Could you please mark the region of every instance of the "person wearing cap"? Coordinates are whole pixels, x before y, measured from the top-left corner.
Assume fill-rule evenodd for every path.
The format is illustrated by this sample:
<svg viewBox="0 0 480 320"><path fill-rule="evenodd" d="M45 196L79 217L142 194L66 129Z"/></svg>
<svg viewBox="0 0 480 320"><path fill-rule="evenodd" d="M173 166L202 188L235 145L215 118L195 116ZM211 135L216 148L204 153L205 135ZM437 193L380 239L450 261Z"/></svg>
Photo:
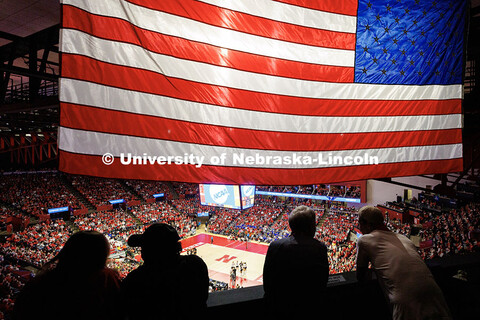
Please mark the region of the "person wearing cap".
<svg viewBox="0 0 480 320"><path fill-rule="evenodd" d="M359 210L359 228L363 235L357 240L357 278L361 284L366 282L370 275L368 266L371 262L381 287L390 302L394 320L405 319L451 319L449 311L441 290L436 283L432 274L419 255L413 243L406 236L389 231L385 224L382 213L378 208L371 206L365 206Z"/></svg>
<svg viewBox="0 0 480 320"><path fill-rule="evenodd" d="M132 235L128 240L128 245L132 247L140 247L143 265L130 272L122 282L121 287L126 314L129 320L140 319L185 319L204 314L206 310L206 301L208 297L209 280L207 266L201 258L195 255L180 255L182 249L178 233L172 226L162 223L154 223L147 228L143 234Z"/></svg>
<svg viewBox="0 0 480 320"><path fill-rule="evenodd" d="M327 249L324 243L319 241L314 238L316 230L316 221L315 212L307 206L299 206L292 211L289 216L289 225L292 232L291 236L272 242L269 246L265 260L263 274L263 285L265 293L265 299L267 310L267 318L274 319L298 319L310 317L317 314L325 302L324 300L329 271Z"/></svg>

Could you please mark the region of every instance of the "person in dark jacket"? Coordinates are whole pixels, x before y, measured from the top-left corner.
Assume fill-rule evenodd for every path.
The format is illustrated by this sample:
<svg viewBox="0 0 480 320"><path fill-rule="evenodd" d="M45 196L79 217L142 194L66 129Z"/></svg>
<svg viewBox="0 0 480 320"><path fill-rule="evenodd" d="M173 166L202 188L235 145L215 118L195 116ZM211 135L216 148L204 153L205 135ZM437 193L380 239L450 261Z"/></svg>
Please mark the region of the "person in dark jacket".
<svg viewBox="0 0 480 320"><path fill-rule="evenodd" d="M290 237L274 241L269 245L265 261L263 275L265 298L268 316L273 319L299 319L318 313L324 300L329 271L327 249L324 243L314 239L316 228L316 220L314 211L306 206L299 206L293 210L289 216L289 225L292 232Z"/></svg>
<svg viewBox="0 0 480 320"><path fill-rule="evenodd" d="M172 226L162 223L154 223L146 229L143 234L132 235L128 240L129 247L141 247L141 255L144 262L142 266L130 272L121 284L124 305L128 319L192 319L204 315L206 311L206 301L208 297L209 281L207 266L201 258L195 255L180 255L182 249L178 233Z"/></svg>

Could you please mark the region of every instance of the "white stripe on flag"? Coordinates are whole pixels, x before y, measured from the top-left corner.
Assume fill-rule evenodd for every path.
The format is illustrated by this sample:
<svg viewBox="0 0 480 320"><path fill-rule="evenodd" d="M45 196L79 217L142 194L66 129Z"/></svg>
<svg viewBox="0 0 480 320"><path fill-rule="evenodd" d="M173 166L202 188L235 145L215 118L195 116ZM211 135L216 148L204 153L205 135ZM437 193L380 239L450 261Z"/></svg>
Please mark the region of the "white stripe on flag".
<svg viewBox="0 0 480 320"><path fill-rule="evenodd" d="M101 107L106 109L122 111L206 124L258 130L305 133L350 133L430 130L462 128L462 118L460 114L380 117L328 117L289 115L230 108L199 103L151 94L110 87L83 81L61 78L60 101L75 104Z"/></svg>
<svg viewBox="0 0 480 320"><path fill-rule="evenodd" d="M235 155L246 157L254 157L258 156L264 159L268 157L309 157L316 160L322 153L322 161L327 162L328 155L339 157L362 157L366 154L370 157L378 157L378 164L449 159L462 158L462 144L441 145L375 149L349 150L326 152L295 152L234 148L193 144L179 142L119 135L71 129L60 127L59 149L69 152L92 155L102 155L106 153L110 153L117 157L124 153L129 153L133 156L184 156L188 154L205 157L204 165L212 165L212 157L219 157L224 153L228 154L224 163L216 164L222 166L249 167L273 167L277 169L284 168L320 168L346 166L349 164L315 163L311 164L299 163L272 165L260 164L256 161L249 164L235 162ZM104 144L108 140L108 145Z"/></svg>
<svg viewBox="0 0 480 320"><path fill-rule="evenodd" d="M356 17L309 9L273 1L259 0L238 1L238 0L229 1L221 0L217 1L213 0L200 1L220 7L276 21L325 30L352 33L356 33ZM132 16L132 14L141 13L141 17L147 17L151 15L155 15L156 11L133 4L125 1L119 0L100 1L96 0L62 0L63 4L77 7L92 13L109 16L115 16L127 20L141 21Z"/></svg>
<svg viewBox="0 0 480 320"><path fill-rule="evenodd" d="M269 19L298 25L327 30L350 33L356 33L356 17L299 7L275 1L259 0L249 0L245 1L231 0L199 0L202 2L229 9Z"/></svg>
<svg viewBox="0 0 480 320"><path fill-rule="evenodd" d="M335 83L319 82L278 77L248 72L181 59L150 52L138 46L100 39L79 31L63 29L61 52L84 55L105 62L153 71L168 76L198 82L246 90L301 97L327 99L376 100L429 100L458 99L462 98L462 85L427 85L423 86L403 85L377 85L353 83Z"/></svg>
<svg viewBox="0 0 480 320"><path fill-rule="evenodd" d="M79 7L93 13L104 16L115 17L129 21L142 28L160 33L209 44L221 47L270 57L316 64L354 67L355 54L353 50L345 50L317 47L261 37L210 25L185 18L136 6L127 2L116 2L112 5L107 5L102 1L91 2L86 0L81 2L88 4L87 8Z"/></svg>

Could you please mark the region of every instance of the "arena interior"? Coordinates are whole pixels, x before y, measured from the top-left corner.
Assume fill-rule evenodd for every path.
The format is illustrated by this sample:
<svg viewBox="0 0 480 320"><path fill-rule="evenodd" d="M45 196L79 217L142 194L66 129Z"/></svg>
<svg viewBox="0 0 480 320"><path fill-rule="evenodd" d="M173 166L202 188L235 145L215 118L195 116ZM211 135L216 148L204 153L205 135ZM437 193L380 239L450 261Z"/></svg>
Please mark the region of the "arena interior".
<svg viewBox="0 0 480 320"><path fill-rule="evenodd" d="M107 178L66 173L59 170L58 130L60 118L59 93L59 48L60 8L57 0L19 1L0 1L0 55L2 59L2 75L0 93L0 319L9 319L17 295L42 266L56 255L70 235L80 230L96 230L107 236L111 246L108 266L118 271L122 278L142 263L139 249L127 246L128 236L144 231L153 222L165 222L175 227L182 240L183 255L197 254L208 264L210 282L208 310L211 317L246 318L256 315L262 304L262 284L263 264L269 243L290 235L288 220L289 213L300 204L314 208L317 223L315 237L327 244L330 275L328 290L332 318L351 319L367 315L358 310L361 299L368 299L374 307L370 319L388 319L388 308L378 286L374 282L366 295L357 287L355 275L356 241L360 233L358 226L358 209L365 205L377 206L384 213L388 228L410 238L431 270L444 293L455 319L473 319L479 315L480 287L480 108L479 104L480 64L480 1L471 1L469 9L469 28L463 80L464 89L463 110L463 171L446 173L300 185L255 185L253 194L244 208L227 203L210 203L204 196L218 184Z"/></svg>

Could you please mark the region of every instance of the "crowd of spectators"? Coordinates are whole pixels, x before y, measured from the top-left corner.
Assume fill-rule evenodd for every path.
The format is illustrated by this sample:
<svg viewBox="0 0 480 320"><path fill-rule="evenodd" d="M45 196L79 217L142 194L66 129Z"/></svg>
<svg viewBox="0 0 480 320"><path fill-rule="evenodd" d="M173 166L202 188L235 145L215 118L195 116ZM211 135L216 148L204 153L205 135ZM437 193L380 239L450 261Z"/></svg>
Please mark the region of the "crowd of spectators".
<svg viewBox="0 0 480 320"><path fill-rule="evenodd" d="M354 270L355 266L356 247L355 243L350 237L350 233L353 232L358 223L358 212L355 207L351 207L332 205L329 209L322 224L317 229L315 237L323 242L327 245L330 270L330 274L345 272Z"/></svg>
<svg viewBox="0 0 480 320"><path fill-rule="evenodd" d="M285 190L285 186L256 186L256 190L261 191L275 192L279 192L281 193L286 192Z"/></svg>
<svg viewBox="0 0 480 320"><path fill-rule="evenodd" d="M160 201L161 202L143 204L132 208L132 214L140 220L144 224L150 224L156 222L161 222L169 224L175 227L180 237L184 237L192 235L196 233L197 222L194 216L188 214L188 212L182 211L182 207L175 209L175 204L171 205L170 202Z"/></svg>
<svg viewBox="0 0 480 320"><path fill-rule="evenodd" d="M18 219L22 225L27 225L30 221L30 217L26 216L14 209L3 206L0 206L0 231L7 231L9 232L13 231L13 227L12 220L14 219Z"/></svg>
<svg viewBox="0 0 480 320"><path fill-rule="evenodd" d="M80 216L73 217L73 227L77 230L95 230L104 234L110 242L112 255L120 252L129 251L129 258L112 259L108 262L124 276L138 265L138 261L134 258L139 254L127 246L127 240L130 235L143 232L146 226L154 222L166 222L177 228L180 236L187 236L195 233L196 225L195 220L176 211L166 203L159 202L144 205L134 208L131 214L124 210L120 209L98 212L93 212ZM0 251L11 259L25 262L39 268L53 258L59 251L73 231L62 219L54 221L50 220L32 225L21 231L12 233L5 242L0 244ZM134 217L137 212L144 216L149 213L156 215L155 219L142 221L138 224Z"/></svg>
<svg viewBox="0 0 480 320"><path fill-rule="evenodd" d="M403 202L397 202L393 201L395 202L387 202L385 203L385 207L401 212L405 212L406 208L407 208Z"/></svg>
<svg viewBox="0 0 480 320"><path fill-rule="evenodd" d="M165 183L157 181L132 180L131 180L125 180L126 184L134 189L144 200L152 199L154 194L159 194L164 193L165 197L169 199L169 188Z"/></svg>
<svg viewBox="0 0 480 320"><path fill-rule="evenodd" d="M334 274L338 273L349 272L355 270L356 246L355 242L351 241L346 241L345 243L332 246L330 250L328 255L329 261L330 274Z"/></svg>
<svg viewBox="0 0 480 320"><path fill-rule="evenodd" d="M175 199L171 201L173 207L174 207L179 211L188 215L193 216L197 215L200 212L205 211L203 206L200 204L200 200L198 194L198 192L195 196L187 198L183 198Z"/></svg>
<svg viewBox="0 0 480 320"><path fill-rule="evenodd" d="M332 197L336 197L361 198L361 187L356 185L349 186L343 185L328 185L321 184L317 185L309 185L287 186L257 186L255 190L263 191L285 193L301 194L310 195L318 195Z"/></svg>
<svg viewBox="0 0 480 320"><path fill-rule="evenodd" d="M76 230L96 230L104 234L110 242L113 255L119 255L109 260L109 266L119 271L122 277L139 265L139 252L127 246L127 239L131 234L140 233L152 222L165 222L175 227L182 238L196 233L197 225L196 214L208 211L207 231L237 239L267 243L289 236L288 215L296 206L305 205L313 208L317 216L317 229L315 237L327 244L330 273L354 271L356 251L355 238L358 221L357 208L299 198L264 196L256 195L254 207L242 211L233 209L199 205L198 184L173 183L173 193L180 198L150 203L143 203L134 207L89 213L72 217L72 221L68 224L62 220L49 220L28 226L9 235L0 246L0 259L7 258L11 261L20 261L39 268L56 255L69 236ZM478 250L480 242L472 235L480 229L480 205L474 203L456 208L445 208L430 198L425 197L410 203L396 202L386 203L389 208L406 212L411 205L419 212L416 228L421 242L430 241L430 245L419 251L424 259L428 259ZM7 218L14 216L22 217L21 210L36 215L47 207L72 206L82 207L81 200L75 198L58 173L38 173L0 176L0 186L5 192L0 193L0 199L15 209L0 206L0 226L5 230ZM119 180L74 176L69 176L72 185L94 205L107 204L107 200L121 198L131 201L134 197ZM360 197L360 188L356 186L340 186L318 185L314 186L259 186L256 190ZM131 181L127 184L146 200L156 193L167 192L171 188L165 183L139 181ZM12 273L17 267L14 263L4 266L0 263L2 269L1 290L8 291L7 296L15 295L15 288L22 285ZM387 228L410 237L413 227L411 223L405 223L392 219L387 222ZM8 299L0 302L0 310L8 310L10 303ZM212 290L221 290L223 285L212 285Z"/></svg>
<svg viewBox="0 0 480 320"><path fill-rule="evenodd" d="M332 185L331 184L329 194L328 192L327 196L334 197L344 197L346 192L345 190L345 186L342 186Z"/></svg>
<svg viewBox="0 0 480 320"><path fill-rule="evenodd" d="M345 197L350 198L356 198L360 199L361 197L361 187L359 186L348 186L345 195Z"/></svg>
<svg viewBox="0 0 480 320"><path fill-rule="evenodd" d="M328 195L330 189L328 185L320 184L318 185L314 185L313 188L312 194L317 195Z"/></svg>
<svg viewBox="0 0 480 320"><path fill-rule="evenodd" d="M0 244L1 251L10 258L25 261L37 267L41 267L43 265L55 256L72 233L70 229L63 220L49 221L47 221L32 225L7 237L5 242Z"/></svg>
<svg viewBox="0 0 480 320"><path fill-rule="evenodd" d="M194 196L198 194L199 192L199 188L198 184L187 183L173 182L172 181L172 185L175 192L179 198L187 198L190 196Z"/></svg>
<svg viewBox="0 0 480 320"><path fill-rule="evenodd" d="M75 175L69 175L68 177L72 185L94 206L107 205L109 204L109 200L123 199L127 202L134 200L138 200L136 197L123 187L120 181L116 179L111 179L94 177Z"/></svg>
<svg viewBox="0 0 480 320"><path fill-rule="evenodd" d="M421 193L418 200L416 197L409 201L399 201L387 202L385 206L403 213L407 213L411 210L415 212L415 223L401 223L395 220L388 221L387 226L392 230L410 237L413 226L419 230L418 235L420 243L420 248L419 252L424 259L429 259L447 256L453 254L458 254L475 251L480 249L480 239L477 238L480 231L480 217L479 219L480 208L478 204L473 202L456 207L457 199L451 199L443 197L439 197L429 193Z"/></svg>
<svg viewBox="0 0 480 320"><path fill-rule="evenodd" d="M209 232L218 234L227 235L231 234L234 230L233 223L240 215L240 210L235 210L226 208L214 207L208 207L207 205L206 209L209 213L210 217L208 221L205 229Z"/></svg>
<svg viewBox="0 0 480 320"><path fill-rule="evenodd" d="M113 259L109 259L107 262L107 266L112 269L116 270L119 274L121 279L125 278L131 271L137 268L142 264L138 260L130 258L125 258L121 258Z"/></svg>
<svg viewBox="0 0 480 320"><path fill-rule="evenodd" d="M49 208L53 208L69 206L73 208L84 208L85 206L67 187L60 178L60 173L41 173L27 172L29 173L9 174L0 175L0 188L2 191L0 194L0 200L10 204L15 207L27 213L37 216L42 214L46 214Z"/></svg>
<svg viewBox="0 0 480 320"><path fill-rule="evenodd" d="M399 221L395 219L387 221L386 225L388 229L392 231L403 235L409 238L411 234L411 224L407 223L402 223Z"/></svg>
<svg viewBox="0 0 480 320"><path fill-rule="evenodd" d="M127 246L127 241L129 236L140 233L144 231L147 225L135 225L137 224L131 226L123 228L111 229L105 232L104 234L107 238L110 244L111 248L111 252L114 256L116 253L127 252L132 253L132 256L135 256L138 251L131 248Z"/></svg>
<svg viewBox="0 0 480 320"><path fill-rule="evenodd" d="M4 256L0 254L0 320L5 319L5 315L10 313L13 309L14 303L15 298L28 280L33 276L31 272L23 269L18 265L7 260Z"/></svg>
<svg viewBox="0 0 480 320"><path fill-rule="evenodd" d="M458 209L451 209L439 215L429 214L425 214L422 220L424 227L420 231L420 235L423 241L431 241L431 246L421 251L422 255L425 259L429 259L437 257L443 257L446 255L470 252L480 249L480 243L478 237L474 237L474 232L478 232L480 228L480 205L472 203Z"/></svg>
<svg viewBox="0 0 480 320"><path fill-rule="evenodd" d="M126 230L130 228L135 227L136 223L132 216L122 209L114 209L116 210L89 213L82 216L74 217L74 223L78 228L80 230L93 230L98 231L105 234L112 230Z"/></svg>
<svg viewBox="0 0 480 320"><path fill-rule="evenodd" d="M329 208L327 215L323 224L319 227L317 231L317 235L327 244L327 246L333 243L341 243L349 239L348 238L349 234L358 223L358 215L357 210L353 207L333 206Z"/></svg>
<svg viewBox="0 0 480 320"><path fill-rule="evenodd" d="M283 211L282 209L263 204L258 204L242 212L241 216L234 221L234 236L241 238L269 243L277 239L284 237L283 230L272 228L274 223Z"/></svg>
<svg viewBox="0 0 480 320"><path fill-rule="evenodd" d="M213 207L206 206L201 210L209 212L210 218L207 225L207 230L213 233L226 235L232 238L269 243L275 240L289 235L289 231L287 231L282 223L278 223L278 219L285 209L285 203L275 198L263 197L257 197L255 206L242 211L234 209Z"/></svg>

